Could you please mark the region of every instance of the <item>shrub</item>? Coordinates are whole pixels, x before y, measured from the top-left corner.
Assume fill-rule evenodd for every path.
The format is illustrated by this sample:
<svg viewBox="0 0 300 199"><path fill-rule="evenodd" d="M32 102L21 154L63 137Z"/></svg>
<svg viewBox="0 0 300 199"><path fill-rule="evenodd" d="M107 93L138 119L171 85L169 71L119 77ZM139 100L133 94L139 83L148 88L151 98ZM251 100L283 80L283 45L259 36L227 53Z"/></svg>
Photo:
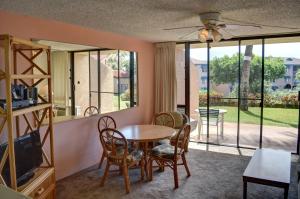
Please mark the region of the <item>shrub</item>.
<svg viewBox="0 0 300 199"><path fill-rule="evenodd" d="M213 105L218 105L222 103L222 99L220 99L224 96L223 95L214 91L210 92L210 104ZM199 106L207 105L207 92L201 92L200 90L199 95Z"/></svg>
<svg viewBox="0 0 300 199"><path fill-rule="evenodd" d="M276 90L278 91L265 92L264 95L264 106L267 107L278 107L297 108L298 104L298 93L293 91L282 91ZM222 99L223 95L214 91L213 90L210 94L210 105L216 106L221 105L233 106L237 106L237 100L227 99ZM207 92L200 91L199 94L199 106L206 106L207 104ZM258 107L260 104L260 100L248 100L248 105L254 107ZM249 93L248 95L248 99L261 99L260 93ZM230 97L237 96L236 93L236 89L234 89L230 95Z"/></svg>
<svg viewBox="0 0 300 199"><path fill-rule="evenodd" d="M124 101L129 101L130 99L130 92L128 88L122 95L121 93L121 99Z"/></svg>

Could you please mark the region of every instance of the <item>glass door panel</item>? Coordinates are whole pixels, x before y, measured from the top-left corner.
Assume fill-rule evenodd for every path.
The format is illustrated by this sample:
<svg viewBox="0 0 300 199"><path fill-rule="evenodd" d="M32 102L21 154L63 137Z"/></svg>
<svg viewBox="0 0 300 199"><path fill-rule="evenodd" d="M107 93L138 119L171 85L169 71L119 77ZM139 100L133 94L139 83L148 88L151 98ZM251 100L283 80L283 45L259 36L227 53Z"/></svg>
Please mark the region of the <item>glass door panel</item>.
<svg viewBox="0 0 300 199"><path fill-rule="evenodd" d="M100 52L100 100L101 98L100 103L101 110L100 108L101 113L105 113L114 111L119 110L119 96L118 98L119 89L118 84L119 86L119 74L118 70L119 66L118 54L118 50L104 50Z"/></svg>
<svg viewBox="0 0 300 199"><path fill-rule="evenodd" d="M292 38L287 38L265 39L265 61L264 65L265 70L264 81L264 100L263 123L263 135L262 146L265 148L281 149L292 152L297 152L298 124L298 116L299 112L298 101L298 97L300 74L300 37L290 37Z"/></svg>
<svg viewBox="0 0 300 199"><path fill-rule="evenodd" d="M262 77L262 40L248 40L241 42L240 80L240 118L239 141L239 146L246 147L251 147L258 148L260 145L261 121L261 99Z"/></svg>
<svg viewBox="0 0 300 199"><path fill-rule="evenodd" d="M191 119L195 121L195 123L193 126L191 134L191 139L196 141L207 142L207 129L204 124L207 119L207 115L202 115L200 116L199 109L207 109L207 96L208 80L207 47L207 43L200 43L198 44L194 44L190 45L190 78L190 113Z"/></svg>
<svg viewBox="0 0 300 199"><path fill-rule="evenodd" d="M210 43L209 72L209 119L209 142L220 144L232 145L236 146L237 142L238 112L238 101L239 79L239 52L238 41L229 41L231 42ZM214 111L215 111L218 116L214 116ZM217 117L217 119L213 118Z"/></svg>
<svg viewBox="0 0 300 199"><path fill-rule="evenodd" d="M89 93L89 83L90 85L89 78L89 52L78 52L74 53L74 75L75 95L75 114L78 116L83 116L84 112L87 107L89 107L90 102Z"/></svg>
<svg viewBox="0 0 300 199"><path fill-rule="evenodd" d="M98 108L99 110L99 103L100 105L99 98L99 80L98 76L99 78L98 57L98 51L91 51L90 54L90 92L90 106L94 106Z"/></svg>
<svg viewBox="0 0 300 199"><path fill-rule="evenodd" d="M119 53L119 65L120 63L119 70L119 86L120 104L120 110L129 108L130 106L130 95L131 97L130 90L131 92L130 83L130 52L128 51L124 51L120 50Z"/></svg>

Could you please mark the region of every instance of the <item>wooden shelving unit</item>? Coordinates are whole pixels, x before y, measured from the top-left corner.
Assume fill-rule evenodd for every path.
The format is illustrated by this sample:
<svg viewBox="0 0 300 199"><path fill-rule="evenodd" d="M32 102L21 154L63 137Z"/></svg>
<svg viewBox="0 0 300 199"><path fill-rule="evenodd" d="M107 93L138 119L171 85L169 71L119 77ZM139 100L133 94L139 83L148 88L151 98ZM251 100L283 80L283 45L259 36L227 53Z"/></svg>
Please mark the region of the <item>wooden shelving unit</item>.
<svg viewBox="0 0 300 199"><path fill-rule="evenodd" d="M54 161L53 138L53 120L52 109L52 94L50 56L50 47L48 46L37 44L27 40L21 39L8 35L0 35L0 52L2 52L0 59L0 64L4 63L3 67L0 66L0 84L4 82L5 86L6 109L0 108L0 135L7 132L7 141L8 145L0 162L0 183L6 185L1 175L5 162L9 159L11 182L11 188L12 188L30 197L39 199L44 198L51 199L55 198L55 178ZM41 167L36 169L34 177L25 184L19 187L17 185L15 160L14 143L15 138L29 133L36 129L40 129L43 157L44 161ZM12 105L12 84L22 84L28 87L35 86L46 80L48 87L48 97L38 95L39 101L38 105L28 107L23 109L13 110ZM41 69L44 68L36 64L34 60L42 54L46 55L46 60L47 70ZM21 66L25 62L30 65L27 68L20 68L17 60L22 58ZM47 126L43 126L44 132L41 132L40 128L47 114ZM35 69L40 74L32 74ZM21 126L25 126L25 129L21 129Z"/></svg>

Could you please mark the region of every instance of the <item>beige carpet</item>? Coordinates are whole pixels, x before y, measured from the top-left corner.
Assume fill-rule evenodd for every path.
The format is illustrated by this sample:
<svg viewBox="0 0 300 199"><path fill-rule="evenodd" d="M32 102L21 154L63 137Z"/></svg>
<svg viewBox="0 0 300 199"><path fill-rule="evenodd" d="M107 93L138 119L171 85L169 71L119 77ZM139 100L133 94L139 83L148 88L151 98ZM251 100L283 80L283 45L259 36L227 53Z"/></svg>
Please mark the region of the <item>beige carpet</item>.
<svg viewBox="0 0 300 199"><path fill-rule="evenodd" d="M188 156L188 162L192 176L186 179L186 174L183 167L179 168L179 187L176 191L172 188L174 187L172 170L167 168L165 172L154 172L153 181L149 182L145 181L141 183L139 170L130 170L131 190L131 194L125 194L124 179L115 172L111 172L103 188L99 186L103 170L90 169L62 180L57 183L57 199L102 199L117 198L132 199L136 198L149 199L165 199L169 198L184 199L194 198L201 199L238 199L242 198L242 174L250 159L249 157L233 155L190 149ZM248 184L248 199L254 199L283 198L283 190L279 188L275 188L261 185ZM297 186L296 181L297 175L295 171L295 164L293 163L291 184L289 194L289 199L294 199L298 198L297 193Z"/></svg>

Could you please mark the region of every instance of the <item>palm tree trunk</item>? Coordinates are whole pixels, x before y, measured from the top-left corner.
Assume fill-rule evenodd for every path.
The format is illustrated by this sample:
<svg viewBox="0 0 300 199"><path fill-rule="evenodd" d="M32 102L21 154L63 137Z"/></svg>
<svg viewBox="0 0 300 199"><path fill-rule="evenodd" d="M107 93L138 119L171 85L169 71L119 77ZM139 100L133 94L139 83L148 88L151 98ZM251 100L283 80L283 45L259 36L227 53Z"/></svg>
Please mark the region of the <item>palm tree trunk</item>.
<svg viewBox="0 0 300 199"><path fill-rule="evenodd" d="M248 102L249 86L250 71L250 67L252 56L253 45L247 45L245 51L243 64L242 68L241 81L240 89L241 95L241 110L246 111L248 110Z"/></svg>

